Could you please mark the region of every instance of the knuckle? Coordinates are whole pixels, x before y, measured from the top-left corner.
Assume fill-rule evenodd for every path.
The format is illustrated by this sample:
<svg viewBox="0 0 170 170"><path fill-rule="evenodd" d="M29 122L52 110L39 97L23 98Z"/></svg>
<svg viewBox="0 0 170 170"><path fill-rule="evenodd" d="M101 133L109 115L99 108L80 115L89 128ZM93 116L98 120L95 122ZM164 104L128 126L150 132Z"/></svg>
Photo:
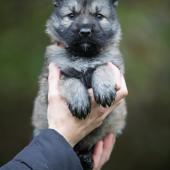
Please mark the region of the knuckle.
<svg viewBox="0 0 170 170"><path fill-rule="evenodd" d="M128 96L128 90L127 89L123 91L123 95L124 97Z"/></svg>
<svg viewBox="0 0 170 170"><path fill-rule="evenodd" d="M119 94L119 98L122 99L126 97L127 95L128 97L128 90L126 88L125 90L121 90Z"/></svg>
<svg viewBox="0 0 170 170"><path fill-rule="evenodd" d="M120 84L116 84L116 88L115 88L117 91L121 89L121 85Z"/></svg>

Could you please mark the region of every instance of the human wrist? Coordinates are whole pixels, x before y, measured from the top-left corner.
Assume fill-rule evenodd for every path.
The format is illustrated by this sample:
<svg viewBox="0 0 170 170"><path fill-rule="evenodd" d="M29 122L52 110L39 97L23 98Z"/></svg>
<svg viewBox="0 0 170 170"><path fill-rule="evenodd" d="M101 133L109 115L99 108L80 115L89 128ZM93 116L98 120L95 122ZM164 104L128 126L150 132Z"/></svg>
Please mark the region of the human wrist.
<svg viewBox="0 0 170 170"><path fill-rule="evenodd" d="M71 146L72 147L73 147L77 144L79 140L78 137L79 135L74 131L75 132L70 132L70 130L66 129L65 129L62 127L58 127L51 125L49 125L49 129L50 129L54 130L62 136L63 136L63 137Z"/></svg>

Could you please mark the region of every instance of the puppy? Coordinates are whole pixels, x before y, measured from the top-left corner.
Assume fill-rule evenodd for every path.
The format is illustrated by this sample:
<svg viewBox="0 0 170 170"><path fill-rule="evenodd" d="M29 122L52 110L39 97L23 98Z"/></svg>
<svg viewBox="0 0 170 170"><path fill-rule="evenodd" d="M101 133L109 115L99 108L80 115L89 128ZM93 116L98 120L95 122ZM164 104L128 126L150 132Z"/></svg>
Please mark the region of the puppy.
<svg viewBox="0 0 170 170"><path fill-rule="evenodd" d="M55 9L47 22L47 32L51 39L52 44L47 47L44 63L39 83L40 86L38 94L35 100L32 122L35 129L34 134L38 134L40 130L48 127L47 116L47 108L48 100L47 102L48 90L48 66L50 62L54 63L60 68L61 72L60 90L62 95L65 99L72 114L79 119L85 119L91 110L91 101L87 90L92 87L96 103L104 107L110 107L114 101L116 94L116 89L115 87L116 83L111 70L106 63L111 62L119 68L122 73L124 73L124 63L119 48L119 42L121 38L121 30L116 13L117 0L54 0ZM109 115L100 127L87 136L74 147L81 160L84 169L89 170L93 168L93 163L91 155L93 148L97 141L104 137L107 133L114 132L114 134L120 134L125 125L126 113L126 105L124 101ZM63 46L63 49L58 45Z"/></svg>

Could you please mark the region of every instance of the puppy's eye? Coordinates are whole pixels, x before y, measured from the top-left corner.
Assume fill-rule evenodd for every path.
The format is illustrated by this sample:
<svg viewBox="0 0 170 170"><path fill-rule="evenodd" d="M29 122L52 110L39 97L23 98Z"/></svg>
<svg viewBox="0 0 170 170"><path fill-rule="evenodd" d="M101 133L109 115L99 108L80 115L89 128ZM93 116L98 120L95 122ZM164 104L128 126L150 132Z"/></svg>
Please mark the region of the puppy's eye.
<svg viewBox="0 0 170 170"><path fill-rule="evenodd" d="M71 13L67 15L70 19L74 19L76 16L76 14L75 13Z"/></svg>
<svg viewBox="0 0 170 170"><path fill-rule="evenodd" d="M105 19L103 18L105 17L101 14L96 14L96 18L99 20Z"/></svg>

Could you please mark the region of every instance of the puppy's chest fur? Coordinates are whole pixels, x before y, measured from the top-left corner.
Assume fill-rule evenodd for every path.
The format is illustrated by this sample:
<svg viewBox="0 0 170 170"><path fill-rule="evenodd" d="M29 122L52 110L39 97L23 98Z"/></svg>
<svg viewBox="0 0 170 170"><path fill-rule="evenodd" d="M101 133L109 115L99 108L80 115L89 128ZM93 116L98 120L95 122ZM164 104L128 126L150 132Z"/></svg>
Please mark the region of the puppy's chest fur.
<svg viewBox="0 0 170 170"><path fill-rule="evenodd" d="M108 49L104 51L102 51L96 56L89 58L87 58L79 56L74 56L68 53L66 49L59 47L55 45L52 45L47 48L46 57L48 65L51 62L56 63L56 64L61 70L62 75L67 78L75 78L80 80L84 85L87 89L92 87L91 85L93 72L95 71L97 67L104 65L105 65L109 62L111 62L117 66L123 73L124 71L124 67L123 60L119 51L115 48Z"/></svg>
<svg viewBox="0 0 170 170"><path fill-rule="evenodd" d="M93 57L86 58L79 56L74 56L68 53L66 49L59 47L56 45L52 45L48 47L47 48L45 57L48 65L51 62L56 63L59 68L60 66L61 71L67 75L71 77L77 76L75 77L79 78L81 76L88 76L90 72L91 73L99 66L107 64L109 62L111 62L119 68L122 73L124 73L124 62L120 52L118 48L113 46L110 48L104 50L96 56L91 56Z"/></svg>

